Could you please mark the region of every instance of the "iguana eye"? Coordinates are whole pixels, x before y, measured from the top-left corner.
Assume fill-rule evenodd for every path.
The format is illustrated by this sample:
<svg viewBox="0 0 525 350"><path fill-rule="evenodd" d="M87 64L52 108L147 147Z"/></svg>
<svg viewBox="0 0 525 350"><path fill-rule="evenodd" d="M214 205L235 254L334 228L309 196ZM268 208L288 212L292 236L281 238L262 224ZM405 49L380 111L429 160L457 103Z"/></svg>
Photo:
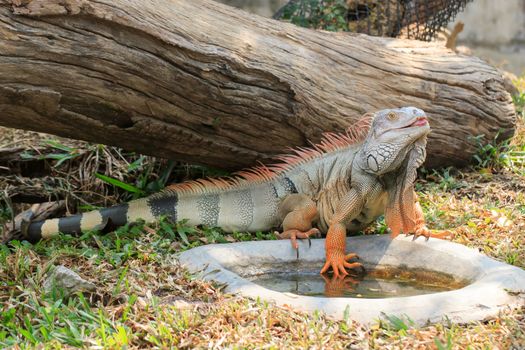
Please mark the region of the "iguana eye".
<svg viewBox="0 0 525 350"><path fill-rule="evenodd" d="M393 112L389 112L387 116L387 119L391 121L394 121L398 119L398 115L397 114Z"/></svg>

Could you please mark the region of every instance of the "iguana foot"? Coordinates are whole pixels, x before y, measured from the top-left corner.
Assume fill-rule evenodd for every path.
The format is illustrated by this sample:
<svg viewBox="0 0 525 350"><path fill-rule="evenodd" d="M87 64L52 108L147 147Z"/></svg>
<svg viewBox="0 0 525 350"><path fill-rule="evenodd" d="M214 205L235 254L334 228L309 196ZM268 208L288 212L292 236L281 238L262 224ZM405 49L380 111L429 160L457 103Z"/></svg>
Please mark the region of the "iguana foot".
<svg viewBox="0 0 525 350"><path fill-rule="evenodd" d="M282 233L274 232L275 235L280 239L290 239L292 247L296 250L297 254L297 258L299 258L299 248L298 244L297 239L308 239L309 245L311 248L311 244L310 235L317 235L321 233L317 228L313 228L307 231L302 231L295 229L291 229L287 230Z"/></svg>
<svg viewBox="0 0 525 350"><path fill-rule="evenodd" d="M345 254L339 251L331 251L330 254L327 254L327 260L322 269L320 273L322 274L327 272L331 267L333 271L334 277L346 276L349 273L345 269L361 268L364 272L364 268L362 264L358 262L350 262L348 261L354 258L360 258L354 253Z"/></svg>
<svg viewBox="0 0 525 350"><path fill-rule="evenodd" d="M447 237L454 235L451 231L447 230L445 230L437 232L433 232L425 226L421 226L421 227L416 228L413 234L413 240L415 240L419 237L422 236L426 238L427 241L430 237L434 238L443 239ZM411 234L407 234L407 236L409 235Z"/></svg>
<svg viewBox="0 0 525 350"><path fill-rule="evenodd" d="M330 225L325 243L326 257L326 262L320 272L322 274L326 272L331 268L332 268L335 277L348 275L347 268L350 269L358 267L364 270L364 269L361 263L348 261L354 258L358 258L357 254L353 253L345 254L346 248L346 227L341 222L336 220L335 222Z"/></svg>
<svg viewBox="0 0 525 350"><path fill-rule="evenodd" d="M338 276L340 277L332 276L331 278L325 274L321 275L325 282L325 295L329 297L339 297L344 296L345 292L354 290L355 285L359 284L359 281L350 276Z"/></svg>

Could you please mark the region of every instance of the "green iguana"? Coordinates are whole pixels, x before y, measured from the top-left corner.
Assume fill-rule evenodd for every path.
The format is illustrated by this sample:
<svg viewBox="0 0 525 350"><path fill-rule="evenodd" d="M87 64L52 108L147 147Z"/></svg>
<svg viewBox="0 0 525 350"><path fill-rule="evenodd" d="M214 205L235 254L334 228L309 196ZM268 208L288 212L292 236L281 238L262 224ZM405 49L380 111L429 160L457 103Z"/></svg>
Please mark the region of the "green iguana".
<svg viewBox="0 0 525 350"><path fill-rule="evenodd" d="M241 172L232 178L202 179L173 185L152 196L112 207L67 217L30 223L25 231L26 237L32 241L47 238L60 232L73 234L89 230L100 230L109 225L118 226L141 219L151 223L163 215L175 220L187 219L190 225L205 225L219 227L226 231L261 231L283 226L283 232L278 237L291 239L293 247L297 249L296 238L307 238L311 235L328 229L326 243L326 263L322 269L322 273L332 268L335 276L347 275L346 269L362 266L357 262L348 262L357 255L345 253L346 231L359 231L384 213L386 222L394 237L401 232L430 237L442 237L445 233L433 234L425 226L422 210L417 201L413 187L417 169L425 159L426 137L430 130L425 112L412 106L366 114L345 133L326 133L322 141L309 148L298 148L294 154L278 157L281 163L268 166L261 166Z"/></svg>

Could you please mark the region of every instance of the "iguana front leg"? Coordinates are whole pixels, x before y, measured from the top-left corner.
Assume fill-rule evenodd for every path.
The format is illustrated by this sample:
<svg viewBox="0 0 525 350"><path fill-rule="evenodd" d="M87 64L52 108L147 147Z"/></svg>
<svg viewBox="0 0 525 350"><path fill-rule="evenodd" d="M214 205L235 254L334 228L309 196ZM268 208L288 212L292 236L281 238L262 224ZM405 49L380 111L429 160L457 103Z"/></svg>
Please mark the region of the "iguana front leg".
<svg viewBox="0 0 525 350"><path fill-rule="evenodd" d="M423 211L419 203L417 194L412 190L409 189L406 195L401 197L392 205L387 206L385 213L386 222L391 231L391 237L395 238L401 231L407 235L414 234L414 240L421 236L425 236L427 240L431 237L441 239L451 235L451 231L432 232L431 230L426 227Z"/></svg>
<svg viewBox="0 0 525 350"><path fill-rule="evenodd" d="M434 238L438 238L442 239L452 235L452 231L446 230L437 232L433 232L426 227L424 216L421 206L417 200L417 197L414 193L416 200L414 204L415 228L413 233L414 235L414 240L421 236L426 237L427 241L430 237Z"/></svg>
<svg viewBox="0 0 525 350"><path fill-rule="evenodd" d="M356 217L362 210L365 202L362 195L356 190L353 187L341 200L330 222L329 229L327 234L325 246L326 254L326 262L321 271L321 274L327 272L331 267L335 277L348 274L346 268L362 267L362 264L355 262L349 262L350 259L357 257L355 253L345 254L346 248L346 222Z"/></svg>

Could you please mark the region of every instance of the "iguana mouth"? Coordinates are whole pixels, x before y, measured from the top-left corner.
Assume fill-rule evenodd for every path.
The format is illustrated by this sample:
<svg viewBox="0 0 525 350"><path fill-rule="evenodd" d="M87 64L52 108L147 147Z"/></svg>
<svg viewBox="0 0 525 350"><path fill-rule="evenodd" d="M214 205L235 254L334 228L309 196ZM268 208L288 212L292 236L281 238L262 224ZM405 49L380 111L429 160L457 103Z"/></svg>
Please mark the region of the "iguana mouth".
<svg viewBox="0 0 525 350"><path fill-rule="evenodd" d="M412 123L412 126L423 126L429 123L426 117L418 117L414 123Z"/></svg>
<svg viewBox="0 0 525 350"><path fill-rule="evenodd" d="M407 126L406 126L401 129L408 128L418 126L424 126L428 124L428 121L426 117L417 117L415 121Z"/></svg>
<svg viewBox="0 0 525 350"><path fill-rule="evenodd" d="M426 116L419 116L411 123L405 126L400 127L396 127L388 129L387 129L380 134L382 134L393 131L406 129L414 127L420 127L428 125L428 120Z"/></svg>

